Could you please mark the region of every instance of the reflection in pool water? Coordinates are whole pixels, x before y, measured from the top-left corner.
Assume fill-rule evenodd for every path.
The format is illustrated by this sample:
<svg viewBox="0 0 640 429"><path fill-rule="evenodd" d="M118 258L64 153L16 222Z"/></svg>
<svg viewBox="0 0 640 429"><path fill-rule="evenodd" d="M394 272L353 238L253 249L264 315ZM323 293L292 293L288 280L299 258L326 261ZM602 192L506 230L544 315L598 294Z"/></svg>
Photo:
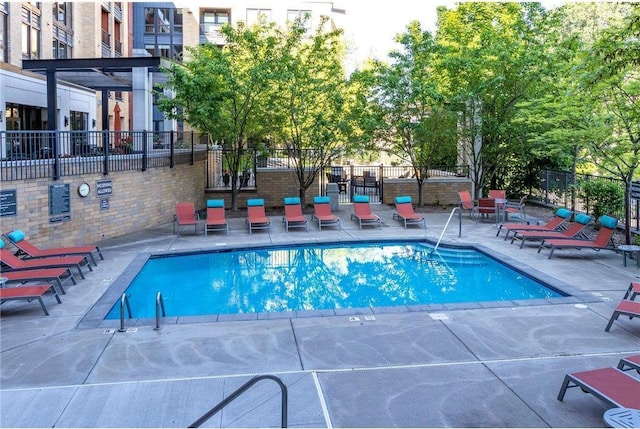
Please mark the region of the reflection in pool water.
<svg viewBox="0 0 640 429"><path fill-rule="evenodd" d="M416 243L359 243L280 248L225 251L150 258L127 290L134 318L155 317L155 296L159 290L162 294L168 316L203 315L387 306L531 299L564 296L559 293L475 250L442 248L431 254L432 246ZM106 318L119 319L119 302Z"/></svg>

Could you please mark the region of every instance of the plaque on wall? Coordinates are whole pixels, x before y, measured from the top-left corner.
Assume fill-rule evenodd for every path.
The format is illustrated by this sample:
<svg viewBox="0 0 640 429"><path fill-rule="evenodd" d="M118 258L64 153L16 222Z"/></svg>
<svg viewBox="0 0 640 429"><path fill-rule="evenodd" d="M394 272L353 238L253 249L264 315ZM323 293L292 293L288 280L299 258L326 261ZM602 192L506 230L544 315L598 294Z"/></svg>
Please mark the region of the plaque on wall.
<svg viewBox="0 0 640 429"><path fill-rule="evenodd" d="M62 222L70 220L70 184L56 184L49 186L49 222Z"/></svg>
<svg viewBox="0 0 640 429"><path fill-rule="evenodd" d="M103 179L105 180L100 180L96 181L96 195L98 198L102 198L106 196L112 195L113 191L113 183L112 179Z"/></svg>
<svg viewBox="0 0 640 429"><path fill-rule="evenodd" d="M14 190L0 190L0 217L9 216L13 216L17 215L17 190L13 189Z"/></svg>
<svg viewBox="0 0 640 429"><path fill-rule="evenodd" d="M105 210L109 209L109 199L107 198L102 198L100 202L100 208L101 210Z"/></svg>

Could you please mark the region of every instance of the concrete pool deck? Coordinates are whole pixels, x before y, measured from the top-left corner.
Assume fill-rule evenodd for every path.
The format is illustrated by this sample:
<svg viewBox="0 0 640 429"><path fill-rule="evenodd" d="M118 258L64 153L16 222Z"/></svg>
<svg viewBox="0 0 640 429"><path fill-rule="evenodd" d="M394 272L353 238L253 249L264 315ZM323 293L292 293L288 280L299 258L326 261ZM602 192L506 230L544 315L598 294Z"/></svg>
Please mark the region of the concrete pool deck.
<svg viewBox="0 0 640 429"><path fill-rule="evenodd" d="M561 403L556 397L565 373L616 365L621 357L640 353L640 321L621 317L607 333L603 328L630 282L640 279L640 268L631 262L624 268L621 253L568 250L557 251L551 261L533 245L521 249L495 236L498 227L491 221L474 224L465 213L460 238L456 216L442 239L452 243L480 244L521 264L546 273L594 299L556 304L532 302L530 306L506 304L488 308L473 304L427 311L397 311L296 318L230 321L191 320L189 324L164 319L161 330L154 330L155 321L143 320L121 333L115 320L91 328L81 323L86 314L137 255L143 252L214 248L224 245L311 243L322 241L421 238L437 241L449 213L425 214L427 229L406 229L392 218L392 207L373 205L373 211L382 217L383 227L359 230L356 222L350 221L351 206L343 205L337 213L342 219L343 230L329 229L285 232L280 216L272 217L272 233L259 232L249 235L243 219L230 219L231 234L174 235L172 224L100 243L106 259L75 286L68 286L60 305L49 295L45 301L51 314L45 317L37 303L9 301L0 306L0 427L186 427L256 374L274 374L288 386L288 425L294 427L600 427L607 404L577 389L570 389ZM280 423L280 390L274 382L262 380L202 426L209 427L278 427Z"/></svg>

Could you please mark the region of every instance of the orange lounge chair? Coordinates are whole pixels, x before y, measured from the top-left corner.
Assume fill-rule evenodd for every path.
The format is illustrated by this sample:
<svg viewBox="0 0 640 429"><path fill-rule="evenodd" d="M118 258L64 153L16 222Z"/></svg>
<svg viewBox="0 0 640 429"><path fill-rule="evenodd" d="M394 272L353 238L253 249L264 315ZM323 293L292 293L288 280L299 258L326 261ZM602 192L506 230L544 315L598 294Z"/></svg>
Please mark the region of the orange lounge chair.
<svg viewBox="0 0 640 429"><path fill-rule="evenodd" d="M330 202L330 198L326 196L315 196L313 200L314 204L314 212L312 215L312 220L317 220L319 229L321 231L323 226L336 226L341 229L340 219L332 213Z"/></svg>
<svg viewBox="0 0 640 429"><path fill-rule="evenodd" d="M468 210L471 218L477 222L478 207L473 200L469 191L460 191L458 193L460 200L459 206L461 210Z"/></svg>
<svg viewBox="0 0 640 429"><path fill-rule="evenodd" d="M29 258L42 258L56 256L70 256L81 255L88 256L91 260L94 266L97 266L97 262L93 255L93 251L97 253L101 260L105 260L98 246L93 246L89 245L85 246L63 247L58 248L40 249L26 240L24 232L20 230L15 230L4 234L4 235L10 243L19 249L20 253L25 255Z"/></svg>
<svg viewBox="0 0 640 429"><path fill-rule="evenodd" d="M303 228L308 231L308 221L306 217L302 213L301 201L299 197L284 197L284 211L283 222L285 223L285 227L288 232L290 228Z"/></svg>
<svg viewBox="0 0 640 429"><path fill-rule="evenodd" d="M568 226L564 231L515 231L511 241L512 244L517 239L521 240L520 248L523 248L524 244L527 240L561 239L573 239L579 237L587 226L592 221L592 216L581 213L576 216L575 221Z"/></svg>
<svg viewBox="0 0 640 429"><path fill-rule="evenodd" d="M361 230L363 225L376 225L381 229L381 221L379 217L371 211L369 200L369 196L355 195L353 201L354 201L353 206L354 211L351 215L351 220L357 220Z"/></svg>
<svg viewBox="0 0 640 429"><path fill-rule="evenodd" d="M626 371L634 369L640 372L640 355L636 355L630 356L620 359L619 364L618 362L617 368L623 371Z"/></svg>
<svg viewBox="0 0 640 429"><path fill-rule="evenodd" d="M76 268L83 279L85 278L84 274L82 270L82 265L88 266L89 270L93 270L86 256L76 256L54 257L24 260L19 258L0 246L0 262L17 271L31 269L58 268L64 267L69 268ZM4 241L0 241L4 246Z"/></svg>
<svg viewBox="0 0 640 429"><path fill-rule="evenodd" d="M558 231L564 228L564 224L571 216L573 212L564 208L562 208L557 210L552 219L544 225L531 225L520 223L504 223L499 226L496 236L498 236L503 228L507 231L503 240L506 240L511 232L524 231Z"/></svg>
<svg viewBox="0 0 640 429"><path fill-rule="evenodd" d="M616 307L613 312L605 329L608 332L612 326L615 320L617 320L619 316L627 316L631 319L634 317L640 317L640 302L632 301L623 299Z"/></svg>
<svg viewBox="0 0 640 429"><path fill-rule="evenodd" d="M566 375L557 398L561 402L568 388L576 387L580 387L582 391L592 394L598 398L616 407L620 407L640 409L640 379L635 378L616 368L611 368L607 367L593 370L574 373Z"/></svg>
<svg viewBox="0 0 640 429"><path fill-rule="evenodd" d="M17 271L3 271L2 276L6 278L8 282L16 282L23 283L31 281L41 281L50 282L59 288L60 293L65 294L64 283L71 280L73 284L77 284L75 278L69 268L48 268L46 269L37 269Z"/></svg>
<svg viewBox="0 0 640 429"><path fill-rule="evenodd" d="M175 207L174 224L174 234L180 233L180 228L184 226L189 226L193 225L195 229L194 233L197 234L198 226L198 218L196 213L195 208L193 203L176 203Z"/></svg>
<svg viewBox="0 0 640 429"><path fill-rule="evenodd" d="M253 230L266 230L270 232L271 228L270 220L266 217L263 199L247 199L247 222L249 226L249 231L251 235Z"/></svg>
<svg viewBox="0 0 640 429"><path fill-rule="evenodd" d="M207 216L205 226L205 236L208 235L208 232L223 231L227 234L229 233L229 229L225 214L224 199L209 199L207 202Z"/></svg>
<svg viewBox="0 0 640 429"><path fill-rule="evenodd" d="M415 213L412 204L412 200L410 196L400 196L395 198L395 206L397 212L393 214L393 218L399 220L403 221L405 230L408 225L422 225L422 227L426 229L426 223L424 217Z"/></svg>
<svg viewBox="0 0 640 429"><path fill-rule="evenodd" d="M506 199L506 191L504 190L489 190L488 197L490 199Z"/></svg>
<svg viewBox="0 0 640 429"><path fill-rule="evenodd" d="M592 249L597 251L602 250L615 250L614 246L609 246L609 242L614 234L618 222L615 218L608 216L601 216L600 221L600 229L593 240L567 239L546 239L541 242L538 252L538 254L543 247L550 247L550 253L548 259L551 259L555 250L557 249L570 248L581 249L585 248Z"/></svg>
<svg viewBox="0 0 640 429"><path fill-rule="evenodd" d="M61 301L54 286L50 284L48 285L21 286L8 288L0 288L0 302L11 300L26 300L30 302L33 300L38 300L45 315L48 317L49 313L42 297L47 291L51 291L60 305Z"/></svg>

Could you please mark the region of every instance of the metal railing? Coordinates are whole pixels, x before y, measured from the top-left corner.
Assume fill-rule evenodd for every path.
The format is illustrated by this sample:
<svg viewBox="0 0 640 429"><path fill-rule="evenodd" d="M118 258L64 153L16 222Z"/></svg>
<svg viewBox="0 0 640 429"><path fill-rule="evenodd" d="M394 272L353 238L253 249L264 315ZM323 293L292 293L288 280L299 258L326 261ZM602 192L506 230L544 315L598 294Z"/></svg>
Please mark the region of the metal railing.
<svg viewBox="0 0 640 429"><path fill-rule="evenodd" d="M130 131L5 131L0 133L0 181L52 178L57 181L60 177L95 173L108 174L113 171L144 170L149 168L164 167L172 167L178 163L193 163L197 153L206 153L206 139L203 145L201 135L193 133Z"/></svg>
<svg viewBox="0 0 640 429"><path fill-rule="evenodd" d="M213 416L259 381L266 379L269 379L277 383L281 390L281 427L286 428L288 424L287 408L288 398L287 388L283 381L279 377L272 375L260 375L254 377L233 392L226 398L190 425L187 427L192 428L198 428Z"/></svg>

